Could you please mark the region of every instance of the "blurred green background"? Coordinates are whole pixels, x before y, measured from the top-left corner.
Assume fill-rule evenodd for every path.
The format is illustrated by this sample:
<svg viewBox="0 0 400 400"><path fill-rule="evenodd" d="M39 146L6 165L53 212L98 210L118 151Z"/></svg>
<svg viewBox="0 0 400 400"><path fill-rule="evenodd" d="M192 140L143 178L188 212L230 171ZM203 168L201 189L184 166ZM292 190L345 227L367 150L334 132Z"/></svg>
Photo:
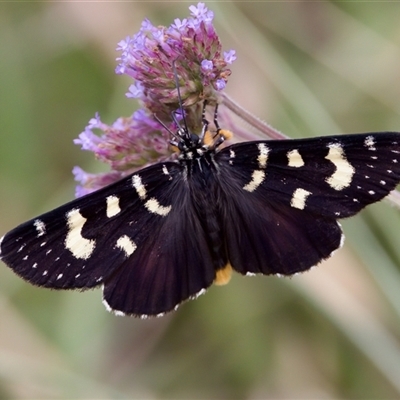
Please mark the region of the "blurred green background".
<svg viewBox="0 0 400 400"><path fill-rule="evenodd" d="M290 279L234 276L229 286L212 288L205 295L161 319L141 320L109 315L101 303L101 289L87 292L58 292L35 288L15 276L4 264L0 264L0 398L11 398L274 399L356 399L365 398L383 399L400 398L400 213L385 202L370 207L358 216L343 222L347 243L333 258L307 273ZM117 41L136 32L145 16L155 24L169 25L175 17L184 18L191 2L37 2L4 3L0 4L0 234L25 220L72 199L75 185L70 171L75 164L93 172L102 167L72 143L97 110L107 124L122 115L129 115L138 105L125 97L130 79L114 74ZM291 137L400 129L400 2L266 2L205 2L215 13L215 23L225 50L236 49L237 57L226 91L243 106Z"/></svg>

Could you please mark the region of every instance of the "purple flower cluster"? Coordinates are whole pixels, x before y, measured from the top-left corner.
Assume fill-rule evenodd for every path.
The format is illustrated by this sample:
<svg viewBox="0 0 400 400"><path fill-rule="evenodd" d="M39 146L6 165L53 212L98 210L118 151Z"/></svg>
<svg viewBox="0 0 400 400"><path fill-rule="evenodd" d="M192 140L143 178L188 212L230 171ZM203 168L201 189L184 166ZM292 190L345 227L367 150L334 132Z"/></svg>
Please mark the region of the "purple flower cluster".
<svg viewBox="0 0 400 400"><path fill-rule="evenodd" d="M115 181L145 165L171 157L172 153L169 144L169 134L154 117L154 114L172 130L176 129L172 122L171 114L179 108L177 81L183 104L188 127L194 132L200 131L201 125L202 100L206 99L210 105L218 102L220 91L224 89L231 71L227 68L236 58L234 50L223 53L221 44L212 23L214 14L202 2L190 7L191 17L182 20L176 19L170 27L155 27L148 20L144 20L138 33L119 42L117 49L122 53L115 73L128 75L136 81L130 87L126 97L138 99L143 108L138 110L130 117L117 119L111 126L103 123L98 115L90 121L86 128L74 142L86 150L94 152L96 158L110 165L111 172L103 174L88 174L78 167L74 168L75 179L80 183L76 192L77 197L89 193ZM94 130L101 130L103 135L94 134Z"/></svg>
<svg viewBox="0 0 400 400"><path fill-rule="evenodd" d="M140 99L147 108L158 115L164 113L168 114L178 108L176 86L172 64L175 61L181 95L185 108L205 98L210 102L217 100L215 92L224 89L228 78L231 72L226 66L235 60L235 52L231 50L222 54L222 47L212 23L213 19L213 12L207 9L203 2L196 6L190 6L191 17L183 20L176 19L170 27L154 27L149 20L143 21L141 28L137 34L120 42L117 49L123 54L118 58L119 64L116 69L117 74L126 74L135 79L136 83L130 87L128 96Z"/></svg>

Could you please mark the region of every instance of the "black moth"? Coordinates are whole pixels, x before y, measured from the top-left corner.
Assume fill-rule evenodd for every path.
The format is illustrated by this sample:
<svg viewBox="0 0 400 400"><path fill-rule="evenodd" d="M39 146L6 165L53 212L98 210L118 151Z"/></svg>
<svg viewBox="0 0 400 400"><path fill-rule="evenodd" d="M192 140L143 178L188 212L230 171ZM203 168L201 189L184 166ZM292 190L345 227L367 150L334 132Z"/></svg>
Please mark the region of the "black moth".
<svg viewBox="0 0 400 400"><path fill-rule="evenodd" d="M302 140L256 141L235 144L221 149L220 145L231 135L218 127L214 136L208 130L208 125L205 120L201 136L190 133L185 124L179 128L171 141L180 150L178 160L159 163L141 170L103 189L73 201L20 225L2 238L0 252L1 259L23 278L35 285L56 289L85 289L103 285L105 307L119 315L157 316L174 309L185 300L197 297L213 283L222 284L228 282L232 269L242 274L288 275L307 270L332 254L342 244L343 236L337 219L352 216L368 205L385 197L400 182L400 133L389 132L322 137Z"/></svg>

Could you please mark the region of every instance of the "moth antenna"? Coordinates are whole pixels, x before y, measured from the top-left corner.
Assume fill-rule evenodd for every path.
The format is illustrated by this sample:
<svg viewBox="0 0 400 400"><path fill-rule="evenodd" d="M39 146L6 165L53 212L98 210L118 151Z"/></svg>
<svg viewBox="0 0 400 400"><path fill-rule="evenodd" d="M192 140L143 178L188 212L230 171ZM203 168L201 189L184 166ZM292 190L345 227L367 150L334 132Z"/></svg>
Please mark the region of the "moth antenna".
<svg viewBox="0 0 400 400"><path fill-rule="evenodd" d="M171 114L170 114L173 121L177 127L179 131L185 131L185 129L183 129L181 125L179 120L177 118L175 112L171 112ZM185 127L186 129L186 125L185 123Z"/></svg>
<svg viewBox="0 0 400 400"><path fill-rule="evenodd" d="M172 65L174 76L177 92L179 107L181 111L184 126L184 130L187 137L188 138L190 137L189 132L185 115L185 110L184 112L183 104L180 91L177 71L175 66L176 60L172 61ZM177 121L175 114L173 117L174 122L177 124L178 128L180 128L180 124Z"/></svg>
<svg viewBox="0 0 400 400"><path fill-rule="evenodd" d="M173 137L179 140L180 138L178 134L177 136L177 133L172 131L156 114L153 114L154 119ZM174 116L173 118L175 123L177 123L177 120L176 122ZM172 143L170 143L175 145L176 142ZM179 125L178 126L179 128Z"/></svg>

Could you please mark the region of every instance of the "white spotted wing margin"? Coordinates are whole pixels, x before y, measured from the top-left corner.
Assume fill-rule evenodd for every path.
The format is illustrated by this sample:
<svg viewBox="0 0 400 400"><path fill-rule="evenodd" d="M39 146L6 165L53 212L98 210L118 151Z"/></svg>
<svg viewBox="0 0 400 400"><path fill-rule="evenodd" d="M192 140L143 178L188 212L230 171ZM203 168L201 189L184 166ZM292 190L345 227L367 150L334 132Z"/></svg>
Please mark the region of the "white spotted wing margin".
<svg viewBox="0 0 400 400"><path fill-rule="evenodd" d="M400 179L400 133L379 133L342 135L309 139L237 143L215 154L215 161L219 166L221 209L223 228L229 260L233 268L242 274L253 273L289 275L306 270L327 258L343 243L343 236L337 219L352 216L369 204L379 201L398 185Z"/></svg>
<svg viewBox="0 0 400 400"><path fill-rule="evenodd" d="M56 289L86 289L104 285L104 301L108 309L120 315L153 316L173 310L177 304L194 296L211 285L216 275L206 235L195 212L183 178L183 166L174 162L165 162L146 168L105 188L75 200L25 223L6 234L1 241L1 259L17 274L34 285Z"/></svg>

